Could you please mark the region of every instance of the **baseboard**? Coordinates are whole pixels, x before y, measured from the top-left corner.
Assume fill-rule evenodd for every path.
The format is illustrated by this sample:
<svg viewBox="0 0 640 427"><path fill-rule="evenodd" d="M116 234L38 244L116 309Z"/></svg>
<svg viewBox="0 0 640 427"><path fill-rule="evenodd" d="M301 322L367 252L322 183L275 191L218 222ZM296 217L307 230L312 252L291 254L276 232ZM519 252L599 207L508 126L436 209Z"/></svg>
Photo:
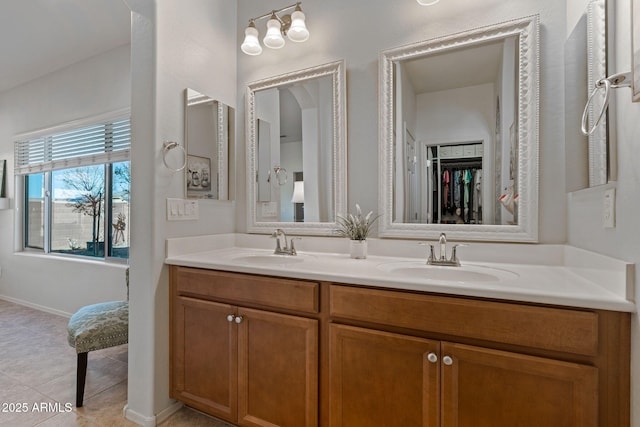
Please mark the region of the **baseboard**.
<svg viewBox="0 0 640 427"><path fill-rule="evenodd" d="M123 414L124 418L137 424L141 426L148 427L156 427L157 423L155 416L149 417L145 416L134 411L129 408L127 403L123 409Z"/></svg>
<svg viewBox="0 0 640 427"><path fill-rule="evenodd" d="M157 415L150 417L145 416L134 411L128 408L127 404L123 409L123 415L126 419L144 427L154 427L163 422L176 412L182 408L183 404L180 402L174 402L166 408L158 413Z"/></svg>
<svg viewBox="0 0 640 427"><path fill-rule="evenodd" d="M156 415L156 421L159 425L163 422L176 412L180 410L184 405L181 402L173 401L173 403L168 406L168 407L161 411Z"/></svg>
<svg viewBox="0 0 640 427"><path fill-rule="evenodd" d="M20 305L21 305L38 310L61 316L68 318L72 317L72 313L69 313L59 310L22 300L2 295L0 295L0 299Z"/></svg>

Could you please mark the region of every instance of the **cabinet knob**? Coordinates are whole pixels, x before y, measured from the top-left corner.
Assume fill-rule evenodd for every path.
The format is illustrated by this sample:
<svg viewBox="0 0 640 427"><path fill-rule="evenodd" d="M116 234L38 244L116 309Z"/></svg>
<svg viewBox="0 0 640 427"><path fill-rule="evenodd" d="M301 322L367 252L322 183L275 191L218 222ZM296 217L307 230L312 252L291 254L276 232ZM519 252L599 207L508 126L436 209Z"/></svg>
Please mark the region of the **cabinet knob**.
<svg viewBox="0 0 640 427"><path fill-rule="evenodd" d="M438 360L438 356L434 353L432 352L427 355L427 357L428 361L432 363L436 363Z"/></svg>
<svg viewBox="0 0 640 427"><path fill-rule="evenodd" d="M228 322L233 322L235 318L235 315L231 314L230 313L227 317Z"/></svg>
<svg viewBox="0 0 640 427"><path fill-rule="evenodd" d="M237 316L235 317L235 321L238 325L239 324L243 321L243 317L241 316Z"/></svg>
<svg viewBox="0 0 640 427"><path fill-rule="evenodd" d="M448 366L452 365L453 363L453 359L449 356L444 356L443 359L443 363Z"/></svg>

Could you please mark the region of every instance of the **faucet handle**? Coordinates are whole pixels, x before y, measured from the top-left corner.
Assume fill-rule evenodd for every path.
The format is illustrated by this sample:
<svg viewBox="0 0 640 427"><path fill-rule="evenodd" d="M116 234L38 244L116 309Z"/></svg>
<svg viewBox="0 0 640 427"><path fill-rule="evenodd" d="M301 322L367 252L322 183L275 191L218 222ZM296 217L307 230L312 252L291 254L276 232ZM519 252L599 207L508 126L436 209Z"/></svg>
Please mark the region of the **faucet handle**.
<svg viewBox="0 0 640 427"><path fill-rule="evenodd" d="M271 238L275 238L276 240L276 248L274 253L280 253L282 249L285 249L286 249L287 243L286 239L286 235L282 229L278 228L272 233ZM284 235L284 243L285 247L283 248L282 247L280 241L280 237Z"/></svg>
<svg viewBox="0 0 640 427"><path fill-rule="evenodd" d="M453 262L457 263L459 265L460 263L457 257L457 248L460 247L465 247L470 245L463 243L458 243L453 245L452 244L451 252L451 256L450 261Z"/></svg>
<svg viewBox="0 0 640 427"><path fill-rule="evenodd" d="M419 242L419 245L424 246L429 246L429 256L427 260L427 263L429 263L435 260L434 247L434 245L430 243L424 242Z"/></svg>
<svg viewBox="0 0 640 427"><path fill-rule="evenodd" d="M300 237L293 237L289 239L290 245L290 250L292 255L296 255L297 254L294 243L295 240L302 240L302 238Z"/></svg>

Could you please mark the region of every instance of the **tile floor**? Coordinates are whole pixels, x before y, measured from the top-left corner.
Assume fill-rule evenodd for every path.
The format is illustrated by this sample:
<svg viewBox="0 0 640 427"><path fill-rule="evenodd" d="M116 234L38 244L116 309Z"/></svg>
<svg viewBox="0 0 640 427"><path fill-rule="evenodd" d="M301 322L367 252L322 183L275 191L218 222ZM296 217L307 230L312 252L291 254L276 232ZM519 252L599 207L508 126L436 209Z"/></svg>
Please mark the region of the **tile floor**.
<svg viewBox="0 0 640 427"><path fill-rule="evenodd" d="M76 352L67 342L66 335L67 318L0 300L0 426L23 427L40 426L44 427L99 426L137 426L123 417L122 412L127 400L127 345L120 346L89 353L88 367L83 408L75 408ZM160 425L164 427L195 426L200 427L228 427L229 425L184 407Z"/></svg>

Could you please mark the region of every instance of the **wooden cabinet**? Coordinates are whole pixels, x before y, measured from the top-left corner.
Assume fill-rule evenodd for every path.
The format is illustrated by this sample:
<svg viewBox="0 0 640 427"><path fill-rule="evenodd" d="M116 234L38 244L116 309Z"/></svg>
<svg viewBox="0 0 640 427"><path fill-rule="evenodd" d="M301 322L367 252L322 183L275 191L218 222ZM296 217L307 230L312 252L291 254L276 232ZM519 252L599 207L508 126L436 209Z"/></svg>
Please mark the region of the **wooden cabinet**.
<svg viewBox="0 0 640 427"><path fill-rule="evenodd" d="M329 427L375 425L374 420L384 419L384 426L472 427L518 426L523 427L604 427L629 425L629 393L630 317L628 313L555 307L338 285L331 285L328 299L330 319L329 396Z"/></svg>
<svg viewBox="0 0 640 427"><path fill-rule="evenodd" d="M193 407L224 419L233 420L237 419L237 336L235 324L227 320L227 316L234 312L234 307L224 304L184 297L174 298L172 333L171 340L172 398L184 402Z"/></svg>
<svg viewBox="0 0 640 427"><path fill-rule="evenodd" d="M242 426L277 426L288 427L317 426L318 420L318 320L295 315L279 313L206 299L216 297L208 291L193 292L203 280L224 280L226 273L221 276L191 269L173 270L172 290L171 379L171 397L202 411ZM264 280L257 280L255 286L261 286L247 298L254 300L266 291L274 292ZM251 276L237 275L245 285L250 287ZM301 306L312 307L306 300ZM304 287L305 283L291 283ZM282 281L274 286L282 286Z"/></svg>
<svg viewBox="0 0 640 427"><path fill-rule="evenodd" d="M317 320L244 308L238 308L238 319L243 319L238 325L238 423L242 426L276 426L291 427L316 426L318 418L317 410L318 336Z"/></svg>
<svg viewBox="0 0 640 427"><path fill-rule="evenodd" d="M533 427L596 427L598 423L598 370L594 367L581 364L565 362L548 358L534 357L521 354L453 343L443 342L441 350L441 396L442 402L441 427L483 427L506 426Z"/></svg>
<svg viewBox="0 0 640 427"><path fill-rule="evenodd" d="M299 427L418 426L426 427L592 427L629 426L630 413L630 314L626 313L461 297L171 266L171 397L202 411L240 426Z"/></svg>
<svg viewBox="0 0 640 427"><path fill-rule="evenodd" d="M429 362L428 355L439 353L439 342L431 340L348 326L332 324L330 328L330 384L329 388L330 412L330 426L335 427L380 426L391 427L396 426L401 427L412 426L417 427L438 426L439 412L439 370L436 363Z"/></svg>
<svg viewBox="0 0 640 427"><path fill-rule="evenodd" d="M332 324L330 328L330 425L334 427L383 425L387 427L421 426L426 427L493 427L497 426L546 427L588 427L597 425L597 369L589 366L466 345L431 340L362 328Z"/></svg>

